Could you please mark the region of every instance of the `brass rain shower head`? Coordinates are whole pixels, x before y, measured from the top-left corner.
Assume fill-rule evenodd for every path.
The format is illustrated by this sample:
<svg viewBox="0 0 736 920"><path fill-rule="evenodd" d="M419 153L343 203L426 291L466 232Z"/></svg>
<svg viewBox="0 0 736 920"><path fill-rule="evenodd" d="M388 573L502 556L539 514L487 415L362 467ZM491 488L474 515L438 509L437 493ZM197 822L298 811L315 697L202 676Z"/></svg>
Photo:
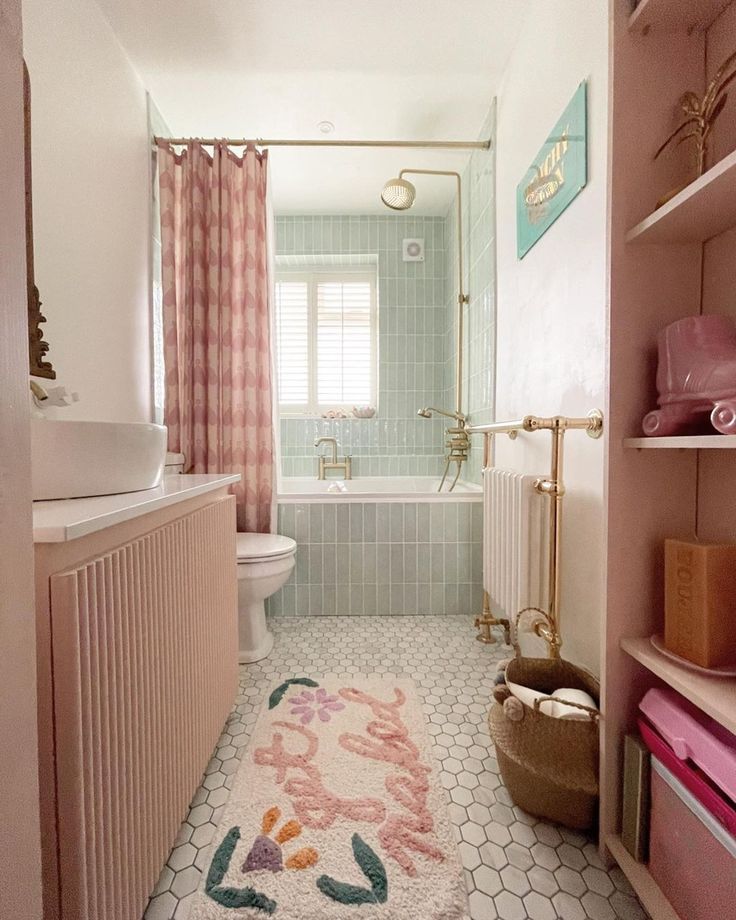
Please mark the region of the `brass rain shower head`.
<svg viewBox="0 0 736 920"><path fill-rule="evenodd" d="M400 177L389 179L385 184L381 193L381 197L384 204L392 209L401 211L409 209L413 205L416 195L416 190L413 184Z"/></svg>

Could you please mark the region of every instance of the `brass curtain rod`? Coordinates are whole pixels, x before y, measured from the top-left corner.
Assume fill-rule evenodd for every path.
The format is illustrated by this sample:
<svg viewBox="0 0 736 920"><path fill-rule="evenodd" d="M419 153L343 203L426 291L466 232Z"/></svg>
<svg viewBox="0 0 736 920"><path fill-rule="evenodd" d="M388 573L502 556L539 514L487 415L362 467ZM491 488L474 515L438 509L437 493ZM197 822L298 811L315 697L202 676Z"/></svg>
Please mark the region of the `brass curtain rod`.
<svg viewBox="0 0 736 920"><path fill-rule="evenodd" d="M539 615L533 631L548 643L550 658L559 658L562 641L560 626L560 567L562 502L565 491L563 476L563 455L564 435L567 430L585 430L589 437L596 439L601 437L603 430L603 414L599 409L592 409L584 419L563 416L543 417L528 415L521 419L466 427L467 432L484 434L484 470L491 467L491 439L493 435L506 433L512 439L516 438L519 431L532 432L548 429L552 434L550 474L533 482L535 491L550 498L548 518L548 611L533 607L517 612L515 618L505 621L496 619L491 613L489 597L485 594L483 614L475 623L481 631L478 637L483 643L492 641L490 630L493 625L503 625L508 632L511 625L517 626L522 613L534 611Z"/></svg>
<svg viewBox="0 0 736 920"><path fill-rule="evenodd" d="M182 145L194 142L207 146L223 143L229 146L288 147L318 147L397 148L462 149L490 149L492 140L478 141L441 141L421 140L413 141L391 140L380 141L356 140L312 140L248 138L172 138L154 137L154 144L159 145Z"/></svg>

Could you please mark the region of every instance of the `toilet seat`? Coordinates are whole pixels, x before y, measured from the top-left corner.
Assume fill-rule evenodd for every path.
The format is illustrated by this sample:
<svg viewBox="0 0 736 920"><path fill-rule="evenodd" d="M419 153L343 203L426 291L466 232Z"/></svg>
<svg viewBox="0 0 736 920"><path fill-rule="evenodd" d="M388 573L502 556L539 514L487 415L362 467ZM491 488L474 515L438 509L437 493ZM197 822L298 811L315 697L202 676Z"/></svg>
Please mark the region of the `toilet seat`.
<svg viewBox="0 0 736 920"><path fill-rule="evenodd" d="M236 550L238 563L252 563L272 561L295 554L297 544L293 539L282 535L274 534L248 533L237 533L236 538Z"/></svg>

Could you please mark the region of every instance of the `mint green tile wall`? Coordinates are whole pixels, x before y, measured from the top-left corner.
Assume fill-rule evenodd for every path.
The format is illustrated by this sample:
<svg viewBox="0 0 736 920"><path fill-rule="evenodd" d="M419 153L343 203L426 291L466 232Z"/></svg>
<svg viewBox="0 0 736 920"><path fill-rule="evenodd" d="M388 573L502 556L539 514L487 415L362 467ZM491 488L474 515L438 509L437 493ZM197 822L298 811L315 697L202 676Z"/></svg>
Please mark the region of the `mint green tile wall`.
<svg viewBox="0 0 736 920"><path fill-rule="evenodd" d="M491 150L475 150L462 177L463 220L465 282L470 301L465 309L464 340L463 409L475 424L494 421L495 378L496 318L495 133L495 106L494 102L479 136L494 139ZM456 205L453 201L446 220L447 257L446 330L447 343L443 390L444 404L455 407L455 345L457 314L457 262L458 258ZM482 437L475 436L464 478L481 483Z"/></svg>
<svg viewBox="0 0 736 920"><path fill-rule="evenodd" d="M425 405L438 405L444 384L443 371L446 361L446 274L445 219L441 217L417 217L389 214L382 216L301 215L276 217L276 256L303 255L376 255L378 260L379 294L379 410L376 418L359 420L281 419L282 474L289 476L313 476L316 469L314 439L324 435L337 436L341 452L353 455L353 476L437 475L441 470L443 446L443 426L440 421L417 418L417 409ZM401 246L403 238L425 239L425 262L403 262Z"/></svg>

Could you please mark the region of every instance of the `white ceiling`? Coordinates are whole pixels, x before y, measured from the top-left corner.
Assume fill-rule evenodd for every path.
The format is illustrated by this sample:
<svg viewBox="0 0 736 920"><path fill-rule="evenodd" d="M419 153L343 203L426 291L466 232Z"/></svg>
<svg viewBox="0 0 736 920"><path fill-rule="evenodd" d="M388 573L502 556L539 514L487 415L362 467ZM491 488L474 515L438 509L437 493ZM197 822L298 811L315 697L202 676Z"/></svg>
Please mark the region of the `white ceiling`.
<svg viewBox="0 0 736 920"><path fill-rule="evenodd" d="M325 119L335 124L334 139L476 139L522 23L528 0L176 0L97 0L175 136L322 138L316 124ZM462 169L469 154L452 151L272 148L270 156L273 199L277 213L385 213L379 197L381 185L403 167ZM451 197L451 183L435 179L418 180L417 213L444 214Z"/></svg>

